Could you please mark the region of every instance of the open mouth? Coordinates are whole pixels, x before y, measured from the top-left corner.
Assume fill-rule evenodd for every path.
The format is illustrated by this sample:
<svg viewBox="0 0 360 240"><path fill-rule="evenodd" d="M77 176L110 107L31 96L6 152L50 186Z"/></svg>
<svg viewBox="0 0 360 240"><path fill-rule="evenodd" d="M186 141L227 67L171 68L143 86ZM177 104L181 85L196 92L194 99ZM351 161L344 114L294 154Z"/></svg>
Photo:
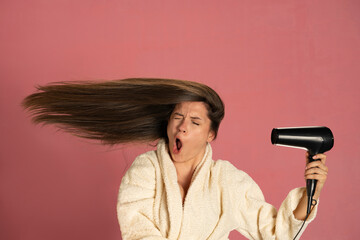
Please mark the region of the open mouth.
<svg viewBox="0 0 360 240"><path fill-rule="evenodd" d="M175 141L173 148L173 153L177 154L178 153L179 153L182 147L182 143L180 139L176 138Z"/></svg>
<svg viewBox="0 0 360 240"><path fill-rule="evenodd" d="M181 140L177 138L176 139L176 146L178 151L180 151L180 150L182 146Z"/></svg>

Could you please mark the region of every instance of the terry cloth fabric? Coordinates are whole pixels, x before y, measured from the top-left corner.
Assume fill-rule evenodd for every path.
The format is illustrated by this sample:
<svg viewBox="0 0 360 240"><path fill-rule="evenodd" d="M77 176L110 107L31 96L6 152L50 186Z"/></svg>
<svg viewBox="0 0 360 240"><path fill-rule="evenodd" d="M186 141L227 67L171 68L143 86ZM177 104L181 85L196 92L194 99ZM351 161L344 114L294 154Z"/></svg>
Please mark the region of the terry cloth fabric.
<svg viewBox="0 0 360 240"><path fill-rule="evenodd" d="M161 139L157 146L157 150L145 153L137 157L123 178L120 187L117 208L118 218L123 240L136 240L140 239L153 240L167 239L174 240L226 240L231 230L236 230L249 239L266 239L288 240L294 237L302 225L302 221L295 219L293 212L306 188L298 188L291 191L283 202L278 212L272 205L265 202L264 196L256 183L244 172L239 170L227 161L220 160L212 161L212 147L208 144L204 157L196 168L183 205L181 195L177 180L177 175L175 167L169 155L166 143ZM317 207L315 207L304 227L313 220L316 214Z"/></svg>

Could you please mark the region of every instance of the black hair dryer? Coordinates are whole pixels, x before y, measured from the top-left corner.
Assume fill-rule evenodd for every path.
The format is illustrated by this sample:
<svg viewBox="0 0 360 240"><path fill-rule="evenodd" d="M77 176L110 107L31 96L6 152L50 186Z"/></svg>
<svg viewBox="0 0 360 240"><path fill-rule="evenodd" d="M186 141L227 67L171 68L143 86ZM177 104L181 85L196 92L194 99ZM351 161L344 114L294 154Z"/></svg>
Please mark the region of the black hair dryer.
<svg viewBox="0 0 360 240"><path fill-rule="evenodd" d="M316 161L316 160L311 158L318 153L323 153L330 150L333 146L334 142L333 134L329 128L325 127L315 126L317 127L302 127L280 128L273 128L271 135L271 142L276 145L297 148L306 149L309 153L309 162ZM306 184L307 190L308 201L307 208L307 215L311 214L310 213L316 186L317 180L308 179Z"/></svg>

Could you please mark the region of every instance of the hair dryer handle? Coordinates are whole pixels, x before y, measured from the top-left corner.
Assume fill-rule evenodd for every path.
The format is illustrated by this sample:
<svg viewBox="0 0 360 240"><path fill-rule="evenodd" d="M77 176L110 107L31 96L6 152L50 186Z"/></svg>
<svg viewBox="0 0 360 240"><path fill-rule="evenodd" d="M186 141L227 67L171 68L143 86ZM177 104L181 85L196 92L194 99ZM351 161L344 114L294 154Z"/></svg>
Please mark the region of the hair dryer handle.
<svg viewBox="0 0 360 240"><path fill-rule="evenodd" d="M310 212L313 200L313 197L316 189L317 181L318 180L312 179L307 179L306 183L306 187L307 191L308 201L307 214L311 213ZM318 161L321 159L315 159L311 158L315 155L309 155L308 159L309 163L314 161Z"/></svg>
<svg viewBox="0 0 360 240"><path fill-rule="evenodd" d="M307 191L307 196L312 197L313 197L316 189L317 180L313 179L307 179L306 185Z"/></svg>

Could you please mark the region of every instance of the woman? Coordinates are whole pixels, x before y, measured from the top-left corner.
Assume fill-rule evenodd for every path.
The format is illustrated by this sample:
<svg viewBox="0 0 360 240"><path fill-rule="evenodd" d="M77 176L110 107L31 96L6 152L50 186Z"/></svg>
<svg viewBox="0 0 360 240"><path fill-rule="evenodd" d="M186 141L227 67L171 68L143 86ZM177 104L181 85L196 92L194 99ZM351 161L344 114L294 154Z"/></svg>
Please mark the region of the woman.
<svg viewBox="0 0 360 240"><path fill-rule="evenodd" d="M227 161L213 161L210 143L216 138L220 123L224 116L224 106L218 94L206 85L187 81L159 79L124 79L126 80L97 83L62 83L38 88L41 92L32 95L25 99L24 106L34 112L34 122L54 123L78 136L100 140L105 144L113 144L138 141L147 142L158 140L157 149L138 156L123 178L120 188L117 211L123 239L228 239L229 232L235 229L250 239L293 239L306 217L306 190L302 188L292 190L282 204L279 211L265 201L261 191L255 182L245 173L237 169ZM314 157L322 160L306 164L305 179L318 179L317 189L314 198L318 199L327 176L326 155L319 154ZM315 217L316 207L309 217L307 223Z"/></svg>

